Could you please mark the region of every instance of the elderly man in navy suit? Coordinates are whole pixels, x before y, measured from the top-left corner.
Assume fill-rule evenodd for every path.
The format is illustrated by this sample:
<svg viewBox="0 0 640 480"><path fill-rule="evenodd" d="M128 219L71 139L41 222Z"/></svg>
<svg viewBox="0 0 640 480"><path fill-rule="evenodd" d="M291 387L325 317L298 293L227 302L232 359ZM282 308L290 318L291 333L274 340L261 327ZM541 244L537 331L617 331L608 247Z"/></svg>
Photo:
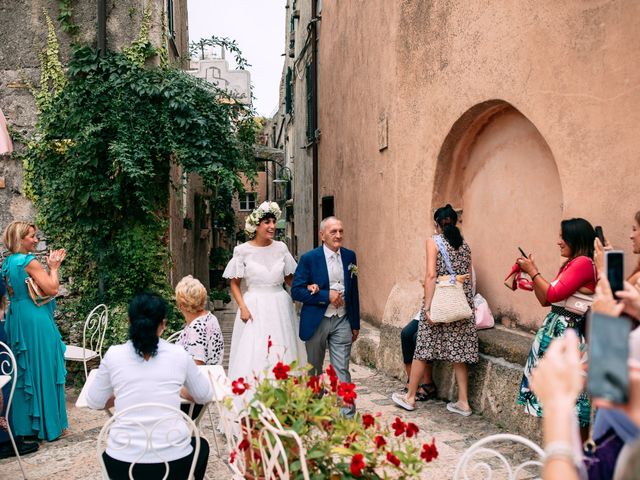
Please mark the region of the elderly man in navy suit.
<svg viewBox="0 0 640 480"><path fill-rule="evenodd" d="M291 290L293 299L302 302L300 325L300 337L305 343L309 363L314 367L312 373L317 374L322 372L327 344L329 348L330 361L333 365L340 381L350 382L349 362L352 343L357 339L360 327L357 260L354 252L343 247L343 223L335 217L327 217L320 223L320 235L323 245L305 254L301 257L295 273Z"/></svg>

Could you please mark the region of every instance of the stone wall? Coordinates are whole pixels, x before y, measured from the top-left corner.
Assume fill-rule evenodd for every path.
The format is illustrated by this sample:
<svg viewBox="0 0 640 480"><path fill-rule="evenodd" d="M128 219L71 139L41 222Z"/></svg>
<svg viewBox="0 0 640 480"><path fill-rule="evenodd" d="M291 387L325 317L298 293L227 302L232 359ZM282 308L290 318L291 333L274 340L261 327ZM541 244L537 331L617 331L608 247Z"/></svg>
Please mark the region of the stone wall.
<svg viewBox="0 0 640 480"><path fill-rule="evenodd" d="M0 0L0 106L11 129L25 135L32 130L37 118L36 106L26 82L38 85L39 78L39 53L46 44L48 30L44 13L46 11L54 23L61 48L61 59L65 65L70 56L70 37L61 30L57 19L59 14L56 2L44 0ZM166 7L165 0L109 0L107 4L107 46L111 49L118 49L128 44L138 36L144 7L150 5L152 9L152 26L149 39L157 46L162 42L162 13ZM22 166L9 156L0 156L0 174L4 178L5 188L0 187L0 229L14 219L34 219L35 212L30 202L22 196ZM171 60L179 64L188 59L187 0L175 0L174 4L175 38L170 38L168 51ZM73 1L72 5L73 11L73 22L80 27L79 40L82 44L96 45L97 2L87 2Z"/></svg>

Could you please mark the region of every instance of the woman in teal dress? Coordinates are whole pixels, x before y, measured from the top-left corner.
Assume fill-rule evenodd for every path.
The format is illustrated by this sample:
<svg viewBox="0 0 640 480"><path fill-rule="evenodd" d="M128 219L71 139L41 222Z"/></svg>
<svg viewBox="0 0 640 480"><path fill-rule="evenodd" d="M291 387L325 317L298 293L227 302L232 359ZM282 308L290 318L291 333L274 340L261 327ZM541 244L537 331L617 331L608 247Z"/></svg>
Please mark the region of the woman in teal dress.
<svg viewBox="0 0 640 480"><path fill-rule="evenodd" d="M47 259L49 272L36 260L33 253L38 242L35 226L27 222L16 221L8 225L3 236L3 241L10 254L3 262L2 275L6 282L10 301L5 323L5 327L10 347L17 360L18 369L17 382L11 411L15 435L33 437L43 440L53 441L62 435L68 427L64 389L66 372L64 364L64 345L54 319L55 299L41 306L37 306L30 297L25 281L27 277L31 277L44 295L56 295L59 287L58 269L66 254L63 249L52 251Z"/></svg>

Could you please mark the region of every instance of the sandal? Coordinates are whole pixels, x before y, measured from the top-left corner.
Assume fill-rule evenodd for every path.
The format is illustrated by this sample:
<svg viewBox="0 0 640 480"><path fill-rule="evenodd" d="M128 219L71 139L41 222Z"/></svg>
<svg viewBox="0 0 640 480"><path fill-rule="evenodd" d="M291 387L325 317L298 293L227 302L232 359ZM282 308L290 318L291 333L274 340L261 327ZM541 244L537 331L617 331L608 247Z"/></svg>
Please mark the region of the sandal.
<svg viewBox="0 0 640 480"><path fill-rule="evenodd" d="M426 401L431 399L435 399L437 396L436 386L432 383L427 384L421 384L416 394L416 401Z"/></svg>
<svg viewBox="0 0 640 480"><path fill-rule="evenodd" d="M459 405L458 402L449 402L446 406L447 410L453 413L456 413L465 417L469 417L472 413L471 409L467 410L462 409Z"/></svg>

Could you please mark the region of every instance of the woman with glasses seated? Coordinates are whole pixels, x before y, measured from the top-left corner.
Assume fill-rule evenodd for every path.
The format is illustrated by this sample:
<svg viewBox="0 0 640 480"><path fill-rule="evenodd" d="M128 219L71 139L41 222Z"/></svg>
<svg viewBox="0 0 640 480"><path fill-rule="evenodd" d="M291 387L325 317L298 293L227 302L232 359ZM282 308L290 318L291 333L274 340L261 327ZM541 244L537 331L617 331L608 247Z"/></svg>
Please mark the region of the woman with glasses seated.
<svg viewBox="0 0 640 480"><path fill-rule="evenodd" d="M162 298L154 294L139 294L129 303L129 340L124 344L111 346L102 360L96 378L87 393L87 402L90 408L101 409L115 405L115 414L127 408L146 403L158 403L179 409L181 400L180 393L183 385L197 403L205 403L211 400L213 393L210 382L198 369L191 357L181 346L168 343L160 338L166 324L167 305ZM107 448L103 456L110 479L127 479L131 463L135 463L133 470L133 478L163 478L166 468L164 461L169 464L169 479L186 479L193 460L195 438L189 439L189 433L178 413L159 422L158 419L168 416L166 410L151 407L136 411L136 417L129 416L115 421L109 433ZM210 447L204 438L200 438L200 447L195 470L195 479L202 479L205 473ZM153 431L152 450L147 448L147 434L139 424Z"/></svg>

